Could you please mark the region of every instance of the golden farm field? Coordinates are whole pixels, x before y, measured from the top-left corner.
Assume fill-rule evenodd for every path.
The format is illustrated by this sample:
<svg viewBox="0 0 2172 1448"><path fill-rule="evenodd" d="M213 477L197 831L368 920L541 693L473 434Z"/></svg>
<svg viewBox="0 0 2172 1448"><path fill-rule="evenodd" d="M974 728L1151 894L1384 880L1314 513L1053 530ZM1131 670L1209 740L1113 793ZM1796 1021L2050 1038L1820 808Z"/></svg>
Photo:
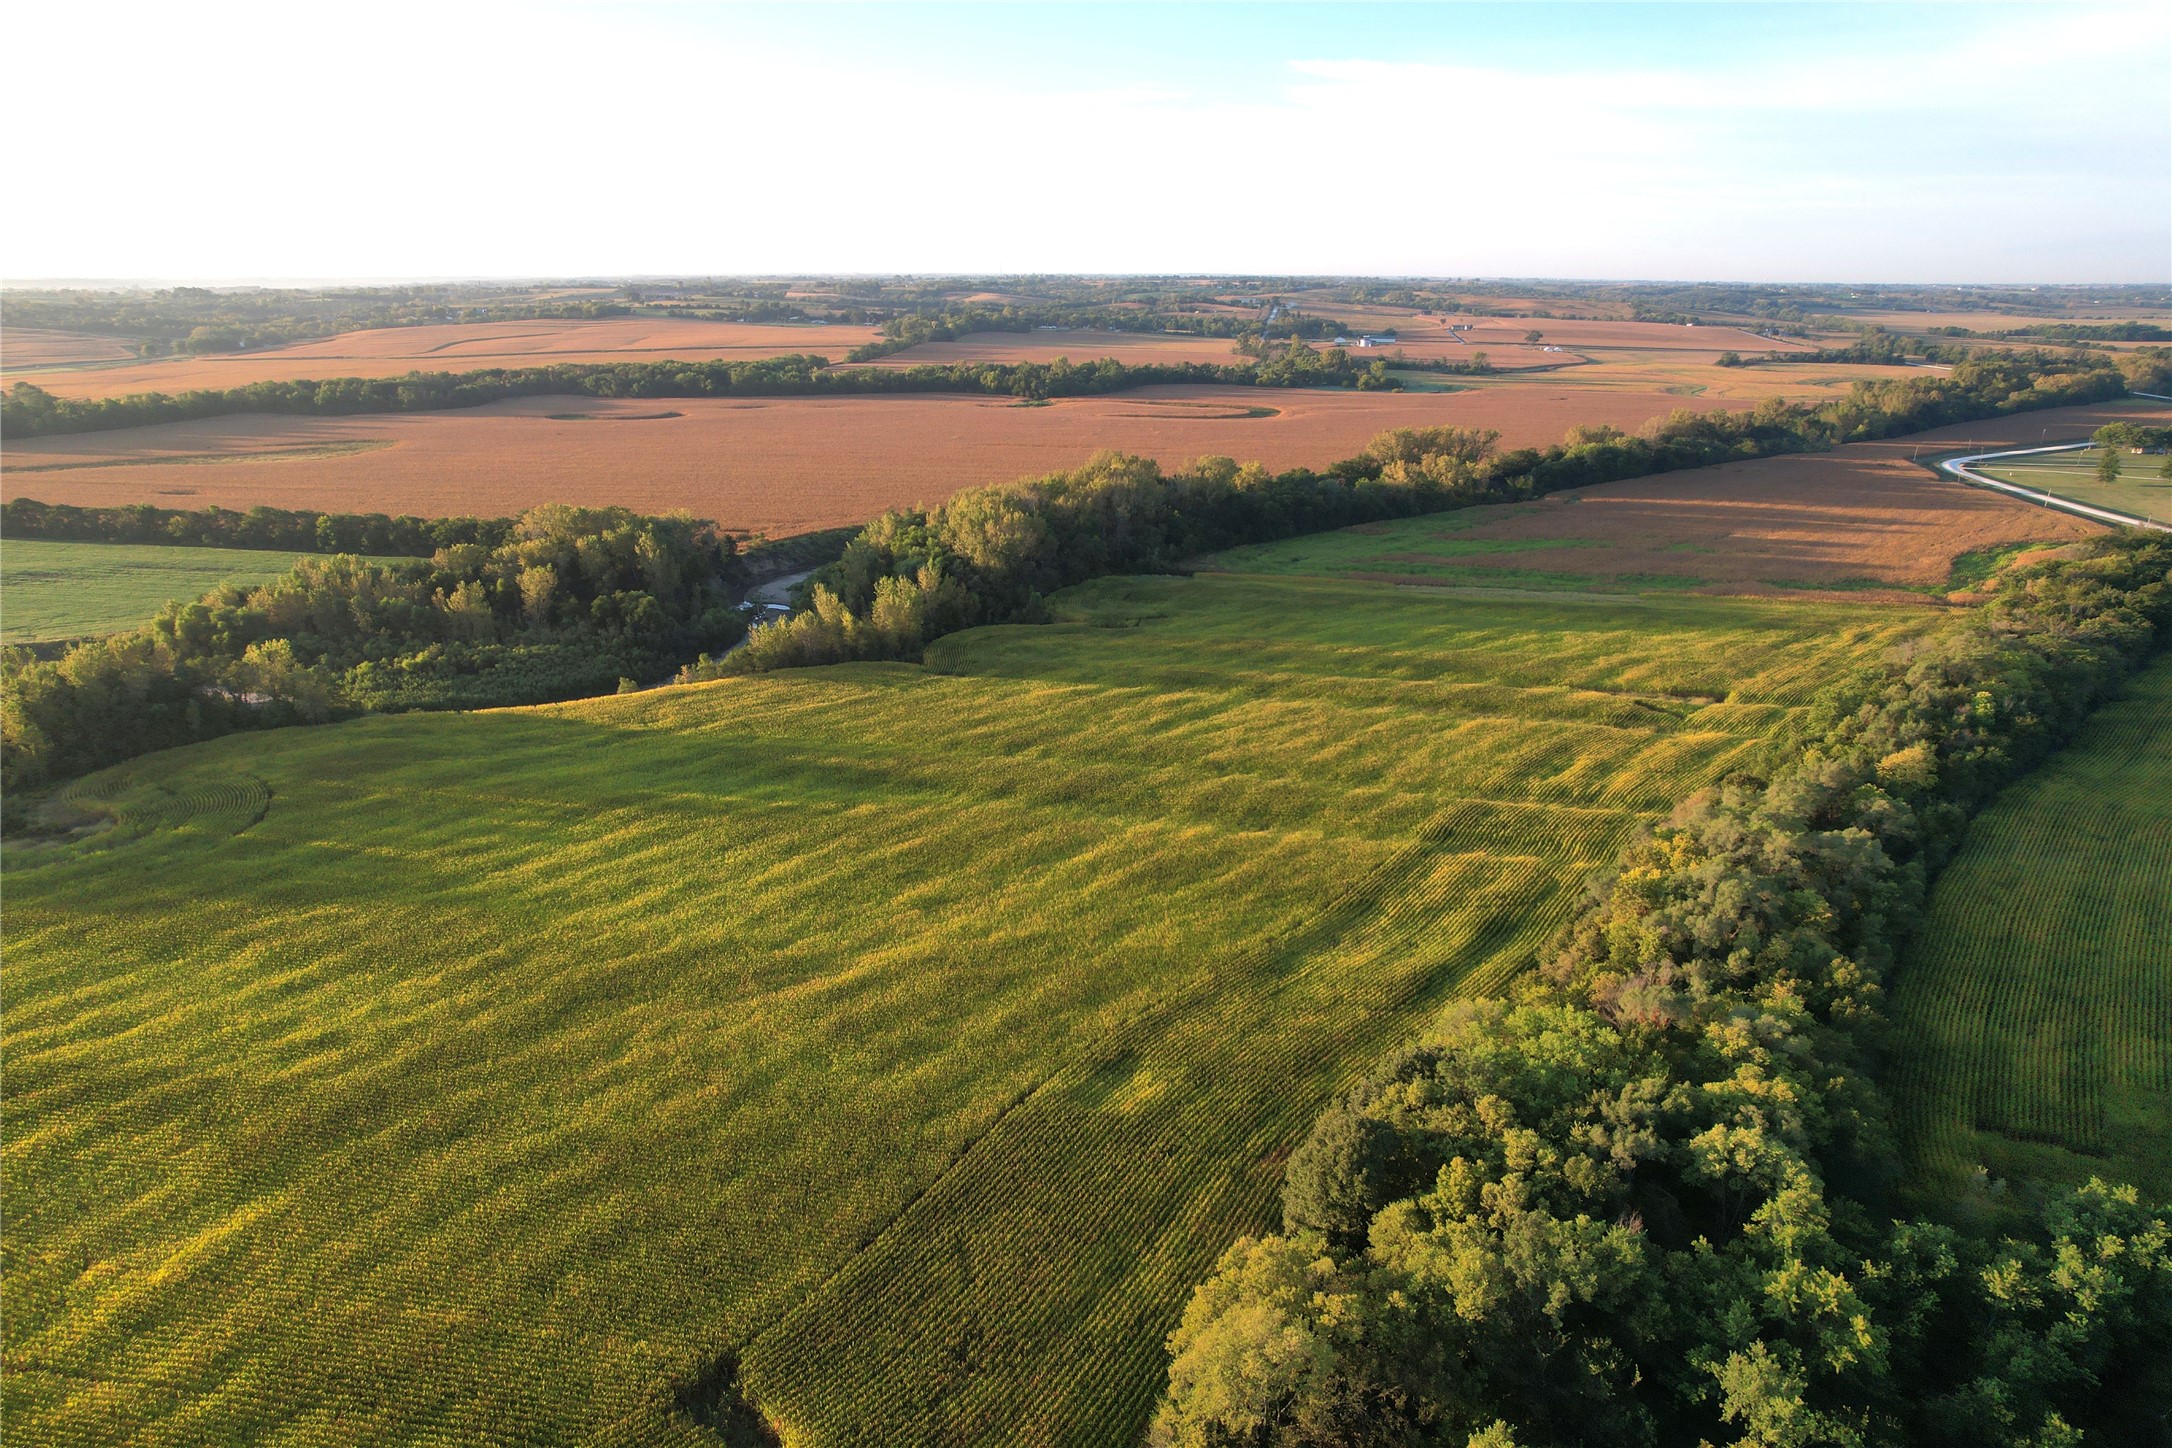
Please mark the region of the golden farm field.
<svg viewBox="0 0 2172 1448"><path fill-rule="evenodd" d="M840 362L851 348L880 339L874 328L834 324L752 324L638 317L594 320L539 320L382 328L342 334L272 350L152 360L77 370L41 371L24 379L62 397L108 397L139 393L233 388L260 381L397 376L413 371L467 371L579 362L686 360L747 360L806 352Z"/></svg>
<svg viewBox="0 0 2172 1448"><path fill-rule="evenodd" d="M0 491L50 502L244 508L253 505L420 514L510 514L549 500L695 513L733 527L780 534L865 521L890 507L943 498L960 489L1077 465L1104 447L1150 455L1169 465L1211 454L1282 467L1325 464L1357 452L1378 432L1393 427L1452 424L1500 429L1504 446L1551 445L1579 422L1634 428L1683 404L1706 409L1719 403L1664 394L1539 388L1431 394L1224 387L1169 387L1021 407L1009 399L933 394L821 398L618 400L535 398L452 412L325 418L240 416L14 443L0 459Z"/></svg>
<svg viewBox="0 0 2172 1448"><path fill-rule="evenodd" d="M1164 1375L1163 1341L1192 1286L1234 1236L1272 1221L1282 1161L1327 1097L1455 993L1489 991L1526 961L1636 825L1727 770L1758 765L1823 681L1918 634L1926 613L1741 600L1480 602L1361 583L1114 578L1057 596L1055 625L978 630L939 641L927 667L853 664L530 710L392 717L228 739L135 761L72 791L117 824L73 846L10 847L4 1134L10 1205L4 1392L10 1438L30 1443L717 1443L695 1419L728 1364L793 1448L1135 1443Z"/></svg>

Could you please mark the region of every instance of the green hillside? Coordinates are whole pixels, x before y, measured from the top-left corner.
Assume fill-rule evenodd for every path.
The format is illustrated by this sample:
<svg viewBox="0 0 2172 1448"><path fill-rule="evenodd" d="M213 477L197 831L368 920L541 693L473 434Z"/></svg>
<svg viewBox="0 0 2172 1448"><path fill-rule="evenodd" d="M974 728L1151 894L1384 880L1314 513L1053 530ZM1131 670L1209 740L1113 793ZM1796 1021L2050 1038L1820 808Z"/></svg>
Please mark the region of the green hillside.
<svg viewBox="0 0 2172 1448"><path fill-rule="evenodd" d="M1234 1236L1272 1223L1282 1161L1331 1093L1457 991L1486 990L1525 960L1640 821L1786 735L1793 708L1844 668L1932 625L1930 614L1741 599L1485 600L1363 584L1213 577L1105 580L1058 596L1056 625L969 631L931 645L928 666L844 665L525 711L393 717L229 739L140 760L77 785L77 807L118 821L72 844L10 846L4 1133L9 1190L5 1402L11 1437L53 1443L698 1443L726 1355L791 1444L1118 1444L1135 1438L1164 1379L1163 1341L1188 1293Z"/></svg>
<svg viewBox="0 0 2172 1448"><path fill-rule="evenodd" d="M1979 1166L2000 1178L2077 1183L2093 1175L2140 1184L2151 1197L2172 1193L2172 658L2139 676L2124 699L2102 710L2076 741L2039 771L2012 787L1973 824L1966 844L1935 889L1916 955L1900 977L1894 1004L1902 1069L1892 1094L1925 1202L1964 1200Z"/></svg>

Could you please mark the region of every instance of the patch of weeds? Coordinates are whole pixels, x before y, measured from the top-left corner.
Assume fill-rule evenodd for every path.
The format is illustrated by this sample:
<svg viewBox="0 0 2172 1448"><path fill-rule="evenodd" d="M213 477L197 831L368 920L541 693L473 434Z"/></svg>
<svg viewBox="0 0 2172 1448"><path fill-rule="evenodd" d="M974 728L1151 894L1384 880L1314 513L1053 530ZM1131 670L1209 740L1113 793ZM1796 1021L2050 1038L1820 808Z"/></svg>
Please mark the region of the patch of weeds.
<svg viewBox="0 0 2172 1448"><path fill-rule="evenodd" d="M2031 541L1987 546L1966 551L1953 558L1948 578L1941 592L1951 592L1976 588L2003 570L2022 554L2055 544Z"/></svg>

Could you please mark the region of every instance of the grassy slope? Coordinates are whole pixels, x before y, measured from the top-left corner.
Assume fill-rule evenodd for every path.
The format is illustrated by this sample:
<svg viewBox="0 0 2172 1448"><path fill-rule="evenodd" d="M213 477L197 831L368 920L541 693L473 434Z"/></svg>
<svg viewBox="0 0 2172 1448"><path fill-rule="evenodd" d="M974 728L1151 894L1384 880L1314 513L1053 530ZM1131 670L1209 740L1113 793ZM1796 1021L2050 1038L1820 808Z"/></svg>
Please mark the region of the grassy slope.
<svg viewBox="0 0 2172 1448"><path fill-rule="evenodd" d="M2160 660L2045 768L2006 792L1973 826L1965 847L1936 887L1920 943L1895 992L1901 1073L1894 1094L1918 1189L1926 1203L1965 1199L1976 1166L2008 1179L2078 1182L2092 1175L2137 1182L2152 1196L2172 1195L2172 658Z"/></svg>
<svg viewBox="0 0 2172 1448"><path fill-rule="evenodd" d="M12 644L110 633L146 622L170 599L193 600L222 582L260 584L285 574L295 563L292 553L256 550L19 540L9 540L0 549L0 639Z"/></svg>
<svg viewBox="0 0 2172 1448"><path fill-rule="evenodd" d="M222 741L145 760L85 783L123 822L92 842L11 855L6 1126L8 1421L26 1441L698 1443L667 1387L727 1348L794 1444L1116 1443L1135 1436L1161 1379L1161 1341L1189 1289L1233 1236L1271 1222L1281 1162L1327 1095L1452 991L1486 989L1528 956L1638 821L1785 732L1789 709L1844 665L1928 624L1913 612L1706 599L1621 604L1461 600L1369 585L1210 578L1110 580L1063 595L1056 627L989 629L941 641L929 667L848 666L526 711L391 718Z"/></svg>
<svg viewBox="0 0 2172 1448"><path fill-rule="evenodd" d="M2010 459L1977 468L1987 476L2063 497L2172 523L2172 479L2159 475L2166 458L2161 455L2123 454L2121 478L2110 484L2099 483L2096 472L2101 453L2093 449Z"/></svg>
<svg viewBox="0 0 2172 1448"><path fill-rule="evenodd" d="M1700 578L1614 571L1605 544L1561 539L1508 540L1463 536L1519 511L1536 510L1538 503L1447 511L1235 548L1211 555L1211 566L1247 575L1277 577L1330 577L1392 573L1400 577L1482 588L1594 591L1694 590L1706 582ZM1475 567L1460 561L1476 555L1510 555L1564 548L1583 548L1593 555L1589 571L1570 572L1496 566Z"/></svg>

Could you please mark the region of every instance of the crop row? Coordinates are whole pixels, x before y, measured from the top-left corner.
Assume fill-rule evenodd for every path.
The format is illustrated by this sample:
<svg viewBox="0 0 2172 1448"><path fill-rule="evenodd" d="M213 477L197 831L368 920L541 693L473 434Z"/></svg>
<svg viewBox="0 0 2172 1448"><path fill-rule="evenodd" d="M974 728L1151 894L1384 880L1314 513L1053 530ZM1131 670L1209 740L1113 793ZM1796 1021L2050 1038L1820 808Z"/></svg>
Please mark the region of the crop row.
<svg viewBox="0 0 2172 1448"><path fill-rule="evenodd" d="M2172 1129L2172 875L2172 664L2158 664L2041 772L2014 788L1975 823L1967 844L1935 889L1920 942L1900 981L1895 1006L1905 1064L1896 1094L1898 1122L1926 1181L1947 1189L1983 1168L1998 1176L2045 1174L2071 1179L2120 1171L2162 1190Z"/></svg>
<svg viewBox="0 0 2172 1448"><path fill-rule="evenodd" d="M134 825L112 848L72 847L12 876L1 1159L9 1186L6 1412L25 1442L699 1442L704 1432L673 1408L673 1388L732 1351L756 1400L812 1443L1107 1443L1134 1438L1160 1385L1161 1343L1191 1286L1235 1235L1271 1225L1282 1162L1326 1097L1453 994L1494 989L1538 949L1582 882L1652 811L1755 752L1791 715L1749 683L1724 707L1637 689L1627 636L1603 614L1475 609L1344 587L1334 608L1271 609L1270 591L1136 579L1137 626L992 629L945 640L945 672L871 664L523 711L383 718L217 741L83 784ZM1830 671L1876 643L1840 643L1826 611L1671 604L1651 643L1706 662L1825 647ZM1190 638L1244 664L1179 676ZM1508 659L1533 683L1511 687L1481 671Z"/></svg>

